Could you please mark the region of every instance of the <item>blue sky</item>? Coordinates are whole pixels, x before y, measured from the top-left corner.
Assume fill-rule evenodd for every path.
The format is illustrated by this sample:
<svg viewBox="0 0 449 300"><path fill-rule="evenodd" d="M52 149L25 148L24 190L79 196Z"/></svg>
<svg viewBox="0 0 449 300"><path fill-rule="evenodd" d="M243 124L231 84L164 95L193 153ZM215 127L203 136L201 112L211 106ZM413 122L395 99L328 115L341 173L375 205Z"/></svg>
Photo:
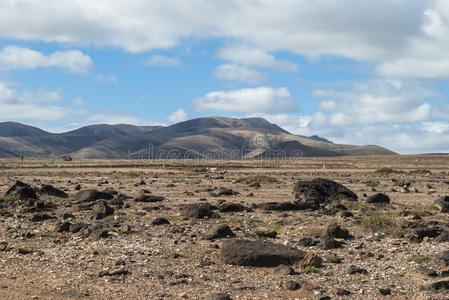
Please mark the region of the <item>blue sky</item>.
<svg viewBox="0 0 449 300"><path fill-rule="evenodd" d="M323 136L336 142L361 145L377 144L402 153L449 152L449 7L444 0L422 1L364 1L348 0L344 6L339 1L285 0L212 1L200 0L183 1L129 0L125 6L118 0L77 1L73 0L48 1L0 0L0 121L15 121L37 126L57 133L94 123L150 125L167 125L188 119L205 116L262 117L296 134Z"/></svg>

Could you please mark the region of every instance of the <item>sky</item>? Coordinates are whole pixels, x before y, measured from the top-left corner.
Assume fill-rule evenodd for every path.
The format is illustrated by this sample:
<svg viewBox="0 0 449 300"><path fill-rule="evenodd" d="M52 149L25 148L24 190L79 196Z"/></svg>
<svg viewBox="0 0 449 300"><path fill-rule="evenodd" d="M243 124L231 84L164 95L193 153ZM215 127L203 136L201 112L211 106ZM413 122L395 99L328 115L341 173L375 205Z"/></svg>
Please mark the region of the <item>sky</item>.
<svg viewBox="0 0 449 300"><path fill-rule="evenodd" d="M245 117L262 117L295 134L321 136L338 143L361 145L376 144L401 153L424 153L449 152L449 0L383 0L371 1L349 0L188 0L94 0L0 0L0 121L14 121L36 126L54 132L61 132L92 124L168 125L189 119L208 116Z"/></svg>

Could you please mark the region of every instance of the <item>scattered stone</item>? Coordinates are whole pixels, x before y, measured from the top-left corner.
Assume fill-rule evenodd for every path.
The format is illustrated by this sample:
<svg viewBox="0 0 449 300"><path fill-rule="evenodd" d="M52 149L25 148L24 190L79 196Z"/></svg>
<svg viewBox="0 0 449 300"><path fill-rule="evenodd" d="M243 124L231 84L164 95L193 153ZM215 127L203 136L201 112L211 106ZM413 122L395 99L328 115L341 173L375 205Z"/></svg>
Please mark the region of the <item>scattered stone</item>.
<svg viewBox="0 0 449 300"><path fill-rule="evenodd" d="M109 200L115 197L111 194L106 192L101 192L96 190L90 189L92 190L87 190L81 191L74 195L73 198L74 200L78 201L78 203L92 202L98 200Z"/></svg>
<svg viewBox="0 0 449 300"><path fill-rule="evenodd" d="M262 187L260 186L262 185L258 182L255 182L251 184L250 183L249 187L258 188Z"/></svg>
<svg viewBox="0 0 449 300"><path fill-rule="evenodd" d="M325 258L327 262L335 263L336 264L340 264L342 261L342 259L334 255L327 254L323 257Z"/></svg>
<svg viewBox="0 0 449 300"><path fill-rule="evenodd" d="M314 296L314 300L328 300L332 299L328 296L322 293L320 293Z"/></svg>
<svg viewBox="0 0 449 300"><path fill-rule="evenodd" d="M303 237L305 238L301 238L298 242L299 245L305 247L311 247L317 245L319 242L310 237Z"/></svg>
<svg viewBox="0 0 449 300"><path fill-rule="evenodd" d="M354 266L350 266L349 270L349 274L353 275L354 274L368 274L368 271L365 269L358 267Z"/></svg>
<svg viewBox="0 0 449 300"><path fill-rule="evenodd" d="M372 195L368 197L365 201L368 203L390 203L390 198L386 195L381 193L377 193L377 194Z"/></svg>
<svg viewBox="0 0 449 300"><path fill-rule="evenodd" d="M445 266L449 266L449 250L446 250L438 254L434 257L432 261L436 264L439 265Z"/></svg>
<svg viewBox="0 0 449 300"><path fill-rule="evenodd" d="M223 203L218 206L218 210L221 212L242 212L247 210L248 209L244 206L240 204L236 203Z"/></svg>
<svg viewBox="0 0 449 300"><path fill-rule="evenodd" d="M275 267L281 264L291 265L301 260L305 257L305 252L287 246L260 240L253 241L249 240L227 240L222 244L221 251L221 257L224 263L233 265L263 267Z"/></svg>
<svg viewBox="0 0 449 300"><path fill-rule="evenodd" d="M336 288L335 290L335 294L338 296L348 296L352 293L351 292L343 288Z"/></svg>
<svg viewBox="0 0 449 300"><path fill-rule="evenodd" d="M214 294L210 294L206 295L205 300L232 300L232 299L229 294L217 293L212 293Z"/></svg>
<svg viewBox="0 0 449 300"><path fill-rule="evenodd" d="M64 232L68 232L70 231L70 227L72 224L70 222L66 221L65 222L61 222L56 224L56 231L61 233Z"/></svg>
<svg viewBox="0 0 449 300"><path fill-rule="evenodd" d="M102 271L97 275L100 277L110 276L114 276L127 275L131 273L123 267L119 267L114 269Z"/></svg>
<svg viewBox="0 0 449 300"><path fill-rule="evenodd" d="M442 196L435 201L435 205L444 213L448 213L449 211L449 196Z"/></svg>
<svg viewBox="0 0 449 300"><path fill-rule="evenodd" d="M296 274L293 268L287 265L283 264L281 264L274 269L274 273L281 276L285 276L292 275Z"/></svg>
<svg viewBox="0 0 449 300"><path fill-rule="evenodd" d="M159 217L161 218L155 218L157 219L153 220L152 225L166 225L164 224L170 225L170 222L165 218Z"/></svg>
<svg viewBox="0 0 449 300"><path fill-rule="evenodd" d="M232 231L228 225L220 225L204 235L203 238L205 240L210 240L226 238L232 238L236 236Z"/></svg>
<svg viewBox="0 0 449 300"><path fill-rule="evenodd" d="M55 217L47 214L35 213L37 214L33 214L30 220L33 222L40 222L51 219L55 219Z"/></svg>
<svg viewBox="0 0 449 300"><path fill-rule="evenodd" d="M61 190L56 188L51 185L44 185L40 188L39 193L41 195L45 195L52 196L60 198L68 198L68 194Z"/></svg>
<svg viewBox="0 0 449 300"><path fill-rule="evenodd" d="M320 238L322 248L325 250L335 249L340 248L342 247L342 243L336 240L326 232Z"/></svg>
<svg viewBox="0 0 449 300"><path fill-rule="evenodd" d="M330 237L342 239L349 239L350 237L349 232L348 230L343 228L339 225L335 223L331 223L326 229L326 232Z"/></svg>
<svg viewBox="0 0 449 300"><path fill-rule="evenodd" d="M180 208L182 215L186 218L190 218L203 219L207 217L210 219L213 213L212 210L213 209L217 208L207 203L192 203L194 204L189 204L181 205Z"/></svg>
<svg viewBox="0 0 449 300"><path fill-rule="evenodd" d="M286 289L293 291L297 290L301 288L301 286L299 282L290 280L291 281L287 281L285 284Z"/></svg>
<svg viewBox="0 0 449 300"><path fill-rule="evenodd" d="M287 211L298 210L298 206L293 203L289 202L268 202L266 203L261 203L257 205L260 208L264 210L273 211Z"/></svg>
<svg viewBox="0 0 449 300"><path fill-rule="evenodd" d="M300 263L300 266L303 268L312 266L318 268L322 267L323 260L316 254L314 253L307 253L303 259Z"/></svg>
<svg viewBox="0 0 449 300"><path fill-rule="evenodd" d="M229 188L221 187L216 191L215 195L216 194L218 196L229 196L236 195L239 193L237 192L236 192Z"/></svg>
<svg viewBox="0 0 449 300"><path fill-rule="evenodd" d="M428 282L423 285L424 289L431 290L439 291L440 290L449 290L449 279L447 278L444 279L431 282Z"/></svg>
<svg viewBox="0 0 449 300"><path fill-rule="evenodd" d="M379 290L378 290L381 295L386 296L391 295L391 289L389 288L379 288Z"/></svg>
<svg viewBox="0 0 449 300"><path fill-rule="evenodd" d="M91 218L98 220L102 219L106 217L114 214L114 209L108 205L106 201L100 201L94 205L91 212Z"/></svg>
<svg viewBox="0 0 449 300"><path fill-rule="evenodd" d="M258 237L261 238L276 238L277 234L278 233L274 230L271 230L267 228L263 227L258 227L260 228L256 228L255 232Z"/></svg>
<svg viewBox="0 0 449 300"><path fill-rule="evenodd" d="M16 199L18 200L37 199L37 196L35 191L31 186L27 184L17 180L6 192L4 195L7 197L11 197Z"/></svg>
<svg viewBox="0 0 449 300"><path fill-rule="evenodd" d="M436 271L431 269L424 266L418 266L417 270L418 272L428 276L431 277L436 277L438 275Z"/></svg>
<svg viewBox="0 0 449 300"><path fill-rule="evenodd" d="M133 200L136 202L150 203L159 202L165 200L165 197L152 195L142 194Z"/></svg>

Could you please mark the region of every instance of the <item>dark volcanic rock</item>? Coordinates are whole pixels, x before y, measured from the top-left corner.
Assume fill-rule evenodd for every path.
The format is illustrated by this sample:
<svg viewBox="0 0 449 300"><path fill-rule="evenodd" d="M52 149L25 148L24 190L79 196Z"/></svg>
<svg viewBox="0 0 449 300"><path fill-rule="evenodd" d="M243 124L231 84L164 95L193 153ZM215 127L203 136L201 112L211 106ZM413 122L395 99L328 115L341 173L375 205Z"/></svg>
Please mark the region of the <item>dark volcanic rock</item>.
<svg viewBox="0 0 449 300"><path fill-rule="evenodd" d="M328 234L330 233L325 232L321 237L320 239L322 248L325 250L340 248L342 247L342 244L334 239L333 237Z"/></svg>
<svg viewBox="0 0 449 300"><path fill-rule="evenodd" d="M157 219L153 220L152 225L165 225L165 224L169 225L170 223L167 219L163 218L155 218Z"/></svg>
<svg viewBox="0 0 449 300"><path fill-rule="evenodd" d="M242 212L248 209L244 206L240 204L236 203L221 203L223 204L219 205L218 210L221 212Z"/></svg>
<svg viewBox="0 0 449 300"><path fill-rule="evenodd" d="M334 238L347 239L351 236L350 235L347 229L342 228L342 227L335 223L331 223L327 228L326 231L328 235Z"/></svg>
<svg viewBox="0 0 449 300"><path fill-rule="evenodd" d="M203 219L207 217L210 218L214 215L213 214L212 210L217 208L208 203L194 203L192 204L185 204L180 206L180 208L182 215L186 218L192 218Z"/></svg>
<svg viewBox="0 0 449 300"><path fill-rule="evenodd" d="M39 194L44 195L52 196L60 198L68 198L68 195L63 191L54 187L51 185L44 185L40 188L39 193Z"/></svg>
<svg viewBox="0 0 449 300"><path fill-rule="evenodd" d="M292 291L297 290L301 288L301 286L299 282L290 280L291 281L287 281L285 285L286 289L290 290Z"/></svg>
<svg viewBox="0 0 449 300"><path fill-rule="evenodd" d="M219 196L229 196L236 195L239 193L237 192L236 192L229 188L221 187L217 190L216 195Z"/></svg>
<svg viewBox="0 0 449 300"><path fill-rule="evenodd" d="M281 264L291 265L303 259L305 255L305 252L283 245L260 240L253 241L249 240L228 240L223 243L221 249L221 257L224 263L233 265L263 267L275 267Z"/></svg>
<svg viewBox="0 0 449 300"><path fill-rule="evenodd" d="M438 206L441 210L441 211L445 213L449 212L449 196L443 196L439 198L435 201L436 206Z"/></svg>
<svg viewBox="0 0 449 300"><path fill-rule="evenodd" d="M15 198L19 200L36 199L37 199L37 196L33 188L29 185L20 181L17 181L6 191L5 196Z"/></svg>
<svg viewBox="0 0 449 300"><path fill-rule="evenodd" d="M236 236L232 231L228 225L220 225L204 235L202 239L209 240L225 238L232 238Z"/></svg>
<svg viewBox="0 0 449 300"><path fill-rule="evenodd" d="M292 275L296 274L293 268L287 265L281 264L274 269L274 273L278 275L285 276Z"/></svg>
<svg viewBox="0 0 449 300"><path fill-rule="evenodd" d="M164 198L166 197L151 195L143 194L139 196L133 201L140 202L149 203L160 202L166 199Z"/></svg>
<svg viewBox="0 0 449 300"><path fill-rule="evenodd" d="M289 202L266 202L268 203L263 203L256 205L260 208L265 210L276 211L285 211L298 210L298 206L293 203Z"/></svg>
<svg viewBox="0 0 449 300"><path fill-rule="evenodd" d="M102 192L95 190L85 190L79 192L72 197L80 203L85 202L91 202L102 199L103 200L109 200L115 197L111 194L106 192Z"/></svg>
<svg viewBox="0 0 449 300"><path fill-rule="evenodd" d="M377 193L377 194L372 195L367 198L366 201L368 203L390 203L390 198L386 195L381 193Z"/></svg>
<svg viewBox="0 0 449 300"><path fill-rule="evenodd" d="M231 300L233 299L229 296L231 295L220 293L212 293L214 294L210 294L206 295L205 300Z"/></svg>
<svg viewBox="0 0 449 300"><path fill-rule="evenodd" d="M114 213L114 209L109 206L106 201L100 201L93 206L91 213L91 217L96 220L99 220L111 215Z"/></svg>
<svg viewBox="0 0 449 300"><path fill-rule="evenodd" d="M356 194L344 186L334 181L322 178L317 178L310 181L300 181L296 182L293 192L296 201L299 206L303 205L305 208L301 209L309 208L316 209L321 205L324 205L342 200L357 201L358 198Z"/></svg>
<svg viewBox="0 0 449 300"><path fill-rule="evenodd" d="M47 214L36 213L31 217L31 221L34 222L40 222L51 219L55 219L55 217Z"/></svg>
<svg viewBox="0 0 449 300"><path fill-rule="evenodd" d="M437 255L433 258L433 262L439 265L444 266L449 266L449 250L445 250Z"/></svg>

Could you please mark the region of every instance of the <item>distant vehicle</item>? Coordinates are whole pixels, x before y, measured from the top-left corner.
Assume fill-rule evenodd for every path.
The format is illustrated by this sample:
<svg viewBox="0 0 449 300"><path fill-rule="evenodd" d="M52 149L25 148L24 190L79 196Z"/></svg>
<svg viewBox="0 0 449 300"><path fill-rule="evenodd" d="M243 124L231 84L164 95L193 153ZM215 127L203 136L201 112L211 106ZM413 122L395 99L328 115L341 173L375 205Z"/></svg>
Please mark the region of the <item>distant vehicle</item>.
<svg viewBox="0 0 449 300"><path fill-rule="evenodd" d="M72 157L68 155L62 157L63 161L72 161Z"/></svg>

